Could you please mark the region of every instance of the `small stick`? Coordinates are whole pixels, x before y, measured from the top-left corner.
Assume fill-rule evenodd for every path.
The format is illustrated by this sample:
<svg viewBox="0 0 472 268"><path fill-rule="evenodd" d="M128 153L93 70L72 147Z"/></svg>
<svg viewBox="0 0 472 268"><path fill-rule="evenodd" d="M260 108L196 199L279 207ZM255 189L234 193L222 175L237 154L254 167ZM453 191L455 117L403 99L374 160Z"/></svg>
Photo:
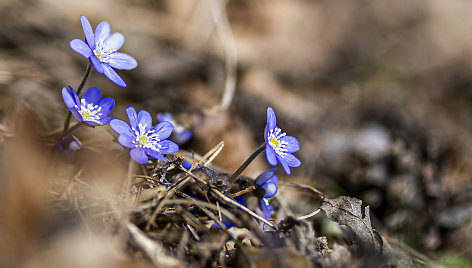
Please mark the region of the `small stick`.
<svg viewBox="0 0 472 268"><path fill-rule="evenodd" d="M249 187L233 194L231 195L234 197L235 197L251 192L255 190L256 188L257 187L253 185Z"/></svg>
<svg viewBox="0 0 472 268"><path fill-rule="evenodd" d="M303 216L297 217L298 220L302 220L312 217L316 215L320 212L320 209L317 209L317 210L309 214Z"/></svg>
<svg viewBox="0 0 472 268"><path fill-rule="evenodd" d="M297 183L293 183L279 182L279 185L284 186L286 186L299 189L308 191L316 194L316 195L322 199L323 198L327 196L322 192L311 186L299 184Z"/></svg>
<svg viewBox="0 0 472 268"><path fill-rule="evenodd" d="M194 163L189 170L192 170L200 164L204 163L202 164L205 166L208 164L220 153L224 146L224 142L222 141L203 156L199 161ZM180 189L191 177L195 179L199 179L196 177L192 175L189 171L182 167L181 168L182 170L187 173L187 175L183 177L172 186L169 190L167 194L170 195L174 194L176 190Z"/></svg>
<svg viewBox="0 0 472 268"><path fill-rule="evenodd" d="M276 229L276 227L268 221L262 217L258 215L244 206L240 204L234 200L229 198L216 189L212 188L211 191L214 193L224 201L227 203L228 203L235 206L251 215L253 217L263 222L269 226L275 229Z"/></svg>
<svg viewBox="0 0 472 268"><path fill-rule="evenodd" d="M166 254L165 248L155 241L146 236L146 234L141 231L136 225L128 221L125 224L127 230L133 239L136 243L146 254L149 258L156 266L161 267L183 267L182 263L177 259L172 256Z"/></svg>

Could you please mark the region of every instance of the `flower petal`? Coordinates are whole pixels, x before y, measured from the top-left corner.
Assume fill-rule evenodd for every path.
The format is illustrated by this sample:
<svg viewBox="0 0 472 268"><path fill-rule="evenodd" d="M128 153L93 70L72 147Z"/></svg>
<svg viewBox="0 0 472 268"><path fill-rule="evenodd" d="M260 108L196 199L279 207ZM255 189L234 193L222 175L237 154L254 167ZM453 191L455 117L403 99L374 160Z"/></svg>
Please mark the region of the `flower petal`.
<svg viewBox="0 0 472 268"><path fill-rule="evenodd" d="M110 24L106 21L101 21L97 26L95 30L95 44L97 45L101 43L107 38L110 36Z"/></svg>
<svg viewBox="0 0 472 268"><path fill-rule="evenodd" d="M234 198L239 204L244 205L246 204L244 204L245 202L245 195L242 195L238 196L234 197Z"/></svg>
<svg viewBox="0 0 472 268"><path fill-rule="evenodd" d="M83 120L83 123L87 124L94 127L99 126L101 126L100 122L85 120Z"/></svg>
<svg viewBox="0 0 472 268"><path fill-rule="evenodd" d="M267 206L264 200L265 199L260 199L259 201L261 209L262 209L263 215L265 219L269 219L271 216L269 207Z"/></svg>
<svg viewBox="0 0 472 268"><path fill-rule="evenodd" d="M163 161L165 163L166 163L166 159L165 158L160 152L153 150L149 148L146 148L145 150L148 155L156 159Z"/></svg>
<svg viewBox="0 0 472 268"><path fill-rule="evenodd" d="M130 126L135 129L137 129L138 121L138 119L136 111L133 106L130 106L125 109L128 117L129 118Z"/></svg>
<svg viewBox="0 0 472 268"><path fill-rule="evenodd" d="M71 109L77 110L78 107L80 107L80 103L78 99L78 97L75 91L72 87L68 88L64 87L62 90L62 93L63 99L66 105L69 110L73 110ZM75 107L76 105L77 107L77 108Z"/></svg>
<svg viewBox="0 0 472 268"><path fill-rule="evenodd" d="M86 104L91 104L95 105L99 102L101 98L101 94L100 90L96 87L90 87L85 93L83 97L83 100L84 98Z"/></svg>
<svg viewBox="0 0 472 268"><path fill-rule="evenodd" d="M287 142L287 144L285 148L286 149L288 153L293 153L299 151L300 149L299 141L294 137L292 136L285 136L281 138L281 141L283 141Z"/></svg>
<svg viewBox="0 0 472 268"><path fill-rule="evenodd" d="M92 50L95 48L95 44L93 30L91 25L87 18L83 15L81 15L80 18L82 26L84 33L85 39L87 43Z"/></svg>
<svg viewBox="0 0 472 268"><path fill-rule="evenodd" d="M301 161L293 155L289 153L287 153L284 157L284 158L290 167L299 167L301 165Z"/></svg>
<svg viewBox="0 0 472 268"><path fill-rule="evenodd" d="M169 140L164 140L158 143L161 147L160 146L159 151L163 154L171 154L177 152L179 149L178 145L175 143Z"/></svg>
<svg viewBox="0 0 472 268"><path fill-rule="evenodd" d="M192 131L189 130L178 133L176 131L174 139L178 144L182 144L189 140L193 134L193 131Z"/></svg>
<svg viewBox="0 0 472 268"><path fill-rule="evenodd" d="M146 132L150 130L152 127L152 117L149 112L145 110L141 110L138 114L138 123L139 123L143 126L144 126Z"/></svg>
<svg viewBox="0 0 472 268"><path fill-rule="evenodd" d="M160 122L162 121L166 121L171 122L173 121L173 117L172 114L168 113L159 113L157 116L157 117Z"/></svg>
<svg viewBox="0 0 472 268"><path fill-rule="evenodd" d="M269 131L277 127L277 121L275 113L272 107L268 107L267 110L267 130Z"/></svg>
<svg viewBox="0 0 472 268"><path fill-rule="evenodd" d="M277 161L276 154L274 150L270 145L266 145L265 153L266 155L267 160L270 165L275 166L277 165Z"/></svg>
<svg viewBox="0 0 472 268"><path fill-rule="evenodd" d="M126 87L126 84L120 76L109 66L105 64L102 65L104 75L110 80L117 85L122 87Z"/></svg>
<svg viewBox="0 0 472 268"><path fill-rule="evenodd" d="M102 74L104 73L103 66L102 68L103 64L93 55L89 58L92 63L92 64L98 73Z"/></svg>
<svg viewBox="0 0 472 268"><path fill-rule="evenodd" d="M148 158L144 150L145 149L139 148L134 148L130 150L130 155L133 160L141 164L146 164L148 160Z"/></svg>
<svg viewBox="0 0 472 268"><path fill-rule="evenodd" d="M98 106L102 108L101 112L102 114L102 116L108 116L111 112L113 109L115 104L115 100L114 99L110 97L107 97L102 99L98 102Z"/></svg>
<svg viewBox="0 0 472 268"><path fill-rule="evenodd" d="M275 176L274 175L274 174L277 169L278 168L273 168L271 169L266 171L260 174L256 179L255 183L262 186L264 184L270 179Z"/></svg>
<svg viewBox="0 0 472 268"><path fill-rule="evenodd" d="M291 173L290 168L286 160L280 156L278 155L276 156L278 160L281 164L287 175L290 175Z"/></svg>
<svg viewBox="0 0 472 268"><path fill-rule="evenodd" d="M262 187L264 188L266 192L265 193L264 198L270 198L274 196L277 193L278 189L277 185L274 183L267 183Z"/></svg>
<svg viewBox="0 0 472 268"><path fill-rule="evenodd" d="M70 45L71 49L88 59L92 54L92 52L89 46L82 40L78 39L74 39L70 41Z"/></svg>
<svg viewBox="0 0 472 268"><path fill-rule="evenodd" d="M129 148L134 148L136 147L134 143L133 143L135 140L133 136L130 136L126 134L120 134L118 138L118 142L123 146ZM113 120L112 122L114 122Z"/></svg>
<svg viewBox="0 0 472 268"><path fill-rule="evenodd" d="M99 125L104 126L102 125L110 124L108 123L116 117L113 116L106 116L108 117L101 118L99 121Z"/></svg>
<svg viewBox="0 0 472 268"><path fill-rule="evenodd" d="M121 135L127 135L131 137L134 137L134 134L130 127L127 123L123 121L118 119L115 119L110 122L110 127L117 133Z"/></svg>
<svg viewBox="0 0 472 268"><path fill-rule="evenodd" d="M124 53L118 52L114 52L116 53L112 53L109 57L109 62L108 62L111 67L120 70L129 70L133 69L137 67L137 63L135 59L132 57Z"/></svg>
<svg viewBox="0 0 472 268"><path fill-rule="evenodd" d="M168 138L171 134L174 129L174 127L171 122L166 121L164 121L157 124L157 125L152 128L158 135L160 140L164 140Z"/></svg>
<svg viewBox="0 0 472 268"><path fill-rule="evenodd" d="M106 38L103 43L105 50L112 52L116 52L117 51L121 48L124 43L125 39L123 35L120 33L113 33L113 34Z"/></svg>

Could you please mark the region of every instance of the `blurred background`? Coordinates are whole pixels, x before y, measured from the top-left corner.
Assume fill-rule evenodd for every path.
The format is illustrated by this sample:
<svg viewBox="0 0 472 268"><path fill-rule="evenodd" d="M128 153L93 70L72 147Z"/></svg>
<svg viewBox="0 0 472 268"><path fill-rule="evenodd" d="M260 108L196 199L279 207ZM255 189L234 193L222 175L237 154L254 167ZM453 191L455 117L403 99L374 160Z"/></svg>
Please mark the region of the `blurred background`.
<svg viewBox="0 0 472 268"><path fill-rule="evenodd" d="M78 87L88 61L70 49L69 41L75 38L84 39L79 17L86 14L94 29L101 20L110 21L112 32L122 32L127 40L121 50L138 60L138 67L130 71L118 71L129 86L120 88L98 73L93 73L87 85L99 87L104 96L113 96L117 103L113 115L125 120L124 108L129 105L150 111L154 115L160 112L172 112L184 126L194 129L195 135L182 148L204 154L220 141L226 142L224 149L214 163L231 172L263 141L266 106L272 106L276 111L279 127L300 140L301 150L295 154L303 163L289 178L280 171L280 179L311 185L333 197L344 195L360 198L371 208L373 225L419 256L457 265L470 265L472 253L472 50L472 1L411 0L386 1L364 0L240 0L236 1L200 0L122 0L118 1L0 0L0 142L3 179L0 183L0 194L5 201L1 206L7 218L2 217L5 242L24 239L11 234L9 222L19 215L10 211L25 211L21 219L33 228L48 198L31 193L43 182L34 181L35 171L29 144L23 155L8 154L6 141L20 130L26 141L40 139L36 132L48 133L62 126L67 111L61 97L61 89L68 85ZM318 205L292 189L281 188L295 212L308 214ZM230 107L221 113L216 110L225 91L234 87L235 91ZM245 173L249 176L255 176L269 167L262 156ZM91 132L87 129L81 132L82 137L110 140L105 130ZM326 220L320 215L312 220L320 235L327 235ZM35 217L24 208L32 205ZM89 148L100 145L92 141ZM25 177L19 183L15 177ZM41 148L35 151L40 157Z"/></svg>

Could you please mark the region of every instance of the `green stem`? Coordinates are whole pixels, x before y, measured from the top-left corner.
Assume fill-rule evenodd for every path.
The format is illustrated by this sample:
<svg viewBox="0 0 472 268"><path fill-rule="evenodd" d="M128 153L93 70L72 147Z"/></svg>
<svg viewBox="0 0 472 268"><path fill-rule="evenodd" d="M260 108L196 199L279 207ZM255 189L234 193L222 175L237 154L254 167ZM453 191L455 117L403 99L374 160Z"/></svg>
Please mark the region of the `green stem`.
<svg viewBox="0 0 472 268"><path fill-rule="evenodd" d="M265 151L265 143L263 143L260 147L247 158L244 163L242 163L240 167L235 171L229 179L229 182L234 182L234 181L249 165L258 155L264 151Z"/></svg>

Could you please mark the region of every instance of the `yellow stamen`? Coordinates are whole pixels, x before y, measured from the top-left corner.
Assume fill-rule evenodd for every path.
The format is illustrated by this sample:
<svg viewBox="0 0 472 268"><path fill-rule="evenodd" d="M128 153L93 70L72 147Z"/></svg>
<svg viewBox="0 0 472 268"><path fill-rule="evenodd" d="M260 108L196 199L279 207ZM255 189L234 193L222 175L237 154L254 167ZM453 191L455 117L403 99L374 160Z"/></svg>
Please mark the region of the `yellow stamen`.
<svg viewBox="0 0 472 268"><path fill-rule="evenodd" d="M142 144L146 144L148 141L148 137L147 136L143 136L139 138L140 143Z"/></svg>
<svg viewBox="0 0 472 268"><path fill-rule="evenodd" d="M86 119L89 119L91 116L91 112L90 111L86 111L84 115L82 116Z"/></svg>
<svg viewBox="0 0 472 268"><path fill-rule="evenodd" d="M273 147L278 147L279 145L279 141L275 139L271 139L270 142Z"/></svg>

